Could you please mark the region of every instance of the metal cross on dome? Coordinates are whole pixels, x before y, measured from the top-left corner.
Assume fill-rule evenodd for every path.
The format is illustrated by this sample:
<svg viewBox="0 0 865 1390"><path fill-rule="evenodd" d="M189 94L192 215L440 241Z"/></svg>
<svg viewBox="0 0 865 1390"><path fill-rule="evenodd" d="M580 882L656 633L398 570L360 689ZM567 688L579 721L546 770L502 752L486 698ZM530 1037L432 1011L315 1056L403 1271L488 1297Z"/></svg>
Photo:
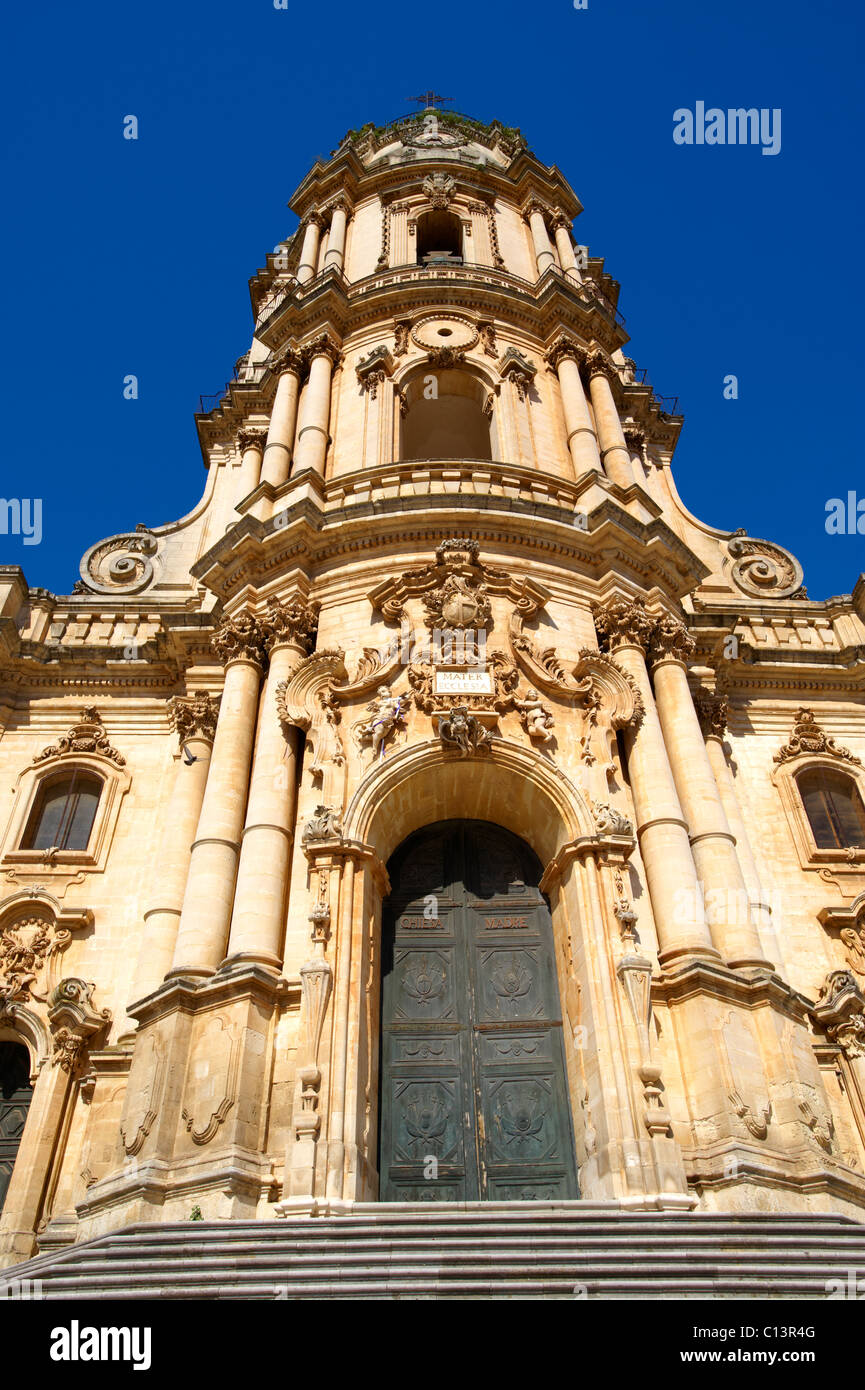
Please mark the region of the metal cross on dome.
<svg viewBox="0 0 865 1390"><path fill-rule="evenodd" d="M455 99L443 96L431 90L406 100L418 103L421 109L427 109L442 106L447 103L451 103Z"/></svg>

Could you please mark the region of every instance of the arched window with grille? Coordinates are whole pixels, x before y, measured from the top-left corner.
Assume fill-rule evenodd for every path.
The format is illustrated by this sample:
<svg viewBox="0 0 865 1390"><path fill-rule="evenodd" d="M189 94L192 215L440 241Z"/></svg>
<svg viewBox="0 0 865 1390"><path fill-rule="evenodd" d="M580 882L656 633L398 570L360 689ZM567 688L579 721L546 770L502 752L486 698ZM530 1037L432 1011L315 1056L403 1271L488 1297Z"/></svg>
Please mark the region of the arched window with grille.
<svg viewBox="0 0 865 1390"><path fill-rule="evenodd" d="M43 850L86 851L89 842L103 785L102 780L91 772L79 769L73 769L45 779L39 788L19 846L25 850Z"/></svg>
<svg viewBox="0 0 865 1390"><path fill-rule="evenodd" d="M817 849L865 848L865 807L855 780L841 772L819 766L806 769L797 776L796 783Z"/></svg>

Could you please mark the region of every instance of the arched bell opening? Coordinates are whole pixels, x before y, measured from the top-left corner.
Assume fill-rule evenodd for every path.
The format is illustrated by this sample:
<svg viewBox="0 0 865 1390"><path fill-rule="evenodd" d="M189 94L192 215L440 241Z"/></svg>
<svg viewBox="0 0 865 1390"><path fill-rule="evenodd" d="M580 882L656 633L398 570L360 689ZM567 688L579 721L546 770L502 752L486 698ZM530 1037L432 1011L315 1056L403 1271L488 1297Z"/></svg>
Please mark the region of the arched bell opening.
<svg viewBox="0 0 865 1390"><path fill-rule="evenodd" d="M470 370L459 368L436 368L429 363L423 371L415 375L404 388L405 414L401 422L400 458L405 461L434 460L492 460L496 452L495 423L489 406L490 394L486 384Z"/></svg>

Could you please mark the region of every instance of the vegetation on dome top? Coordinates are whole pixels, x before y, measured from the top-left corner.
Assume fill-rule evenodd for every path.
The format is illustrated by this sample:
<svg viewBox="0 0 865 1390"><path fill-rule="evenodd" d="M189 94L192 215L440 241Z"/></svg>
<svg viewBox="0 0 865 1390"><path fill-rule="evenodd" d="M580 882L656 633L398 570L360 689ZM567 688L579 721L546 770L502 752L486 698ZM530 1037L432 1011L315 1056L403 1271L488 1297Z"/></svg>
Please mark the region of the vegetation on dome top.
<svg viewBox="0 0 865 1390"><path fill-rule="evenodd" d="M390 134L397 136L399 131L409 126L420 125L433 113L439 125L468 138L480 136L491 142L498 138L509 143L526 144L521 132L517 127L507 127L496 121L487 124L466 116L461 113L429 108L397 119L382 126L376 126L374 122L368 122L356 130L349 130L333 153L347 145L356 145L369 136L378 141Z"/></svg>

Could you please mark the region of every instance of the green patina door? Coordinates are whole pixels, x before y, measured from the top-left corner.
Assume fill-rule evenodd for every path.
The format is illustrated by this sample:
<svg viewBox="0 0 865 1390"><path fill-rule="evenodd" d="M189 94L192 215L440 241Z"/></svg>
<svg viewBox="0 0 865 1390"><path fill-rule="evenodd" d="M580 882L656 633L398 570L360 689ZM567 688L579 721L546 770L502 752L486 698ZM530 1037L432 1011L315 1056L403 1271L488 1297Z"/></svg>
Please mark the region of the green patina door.
<svg viewBox="0 0 865 1390"><path fill-rule="evenodd" d="M9 1041L0 1041L0 1210L3 1205L26 1121L32 1095L32 1089L29 1078L30 1070L29 1054L25 1046Z"/></svg>
<svg viewBox="0 0 865 1390"><path fill-rule="evenodd" d="M541 866L530 849L512 834L484 821L440 822L410 837L388 865L392 888L383 923L381 1064L380 1195L382 1201L540 1200L578 1196L551 919L538 885Z"/></svg>

